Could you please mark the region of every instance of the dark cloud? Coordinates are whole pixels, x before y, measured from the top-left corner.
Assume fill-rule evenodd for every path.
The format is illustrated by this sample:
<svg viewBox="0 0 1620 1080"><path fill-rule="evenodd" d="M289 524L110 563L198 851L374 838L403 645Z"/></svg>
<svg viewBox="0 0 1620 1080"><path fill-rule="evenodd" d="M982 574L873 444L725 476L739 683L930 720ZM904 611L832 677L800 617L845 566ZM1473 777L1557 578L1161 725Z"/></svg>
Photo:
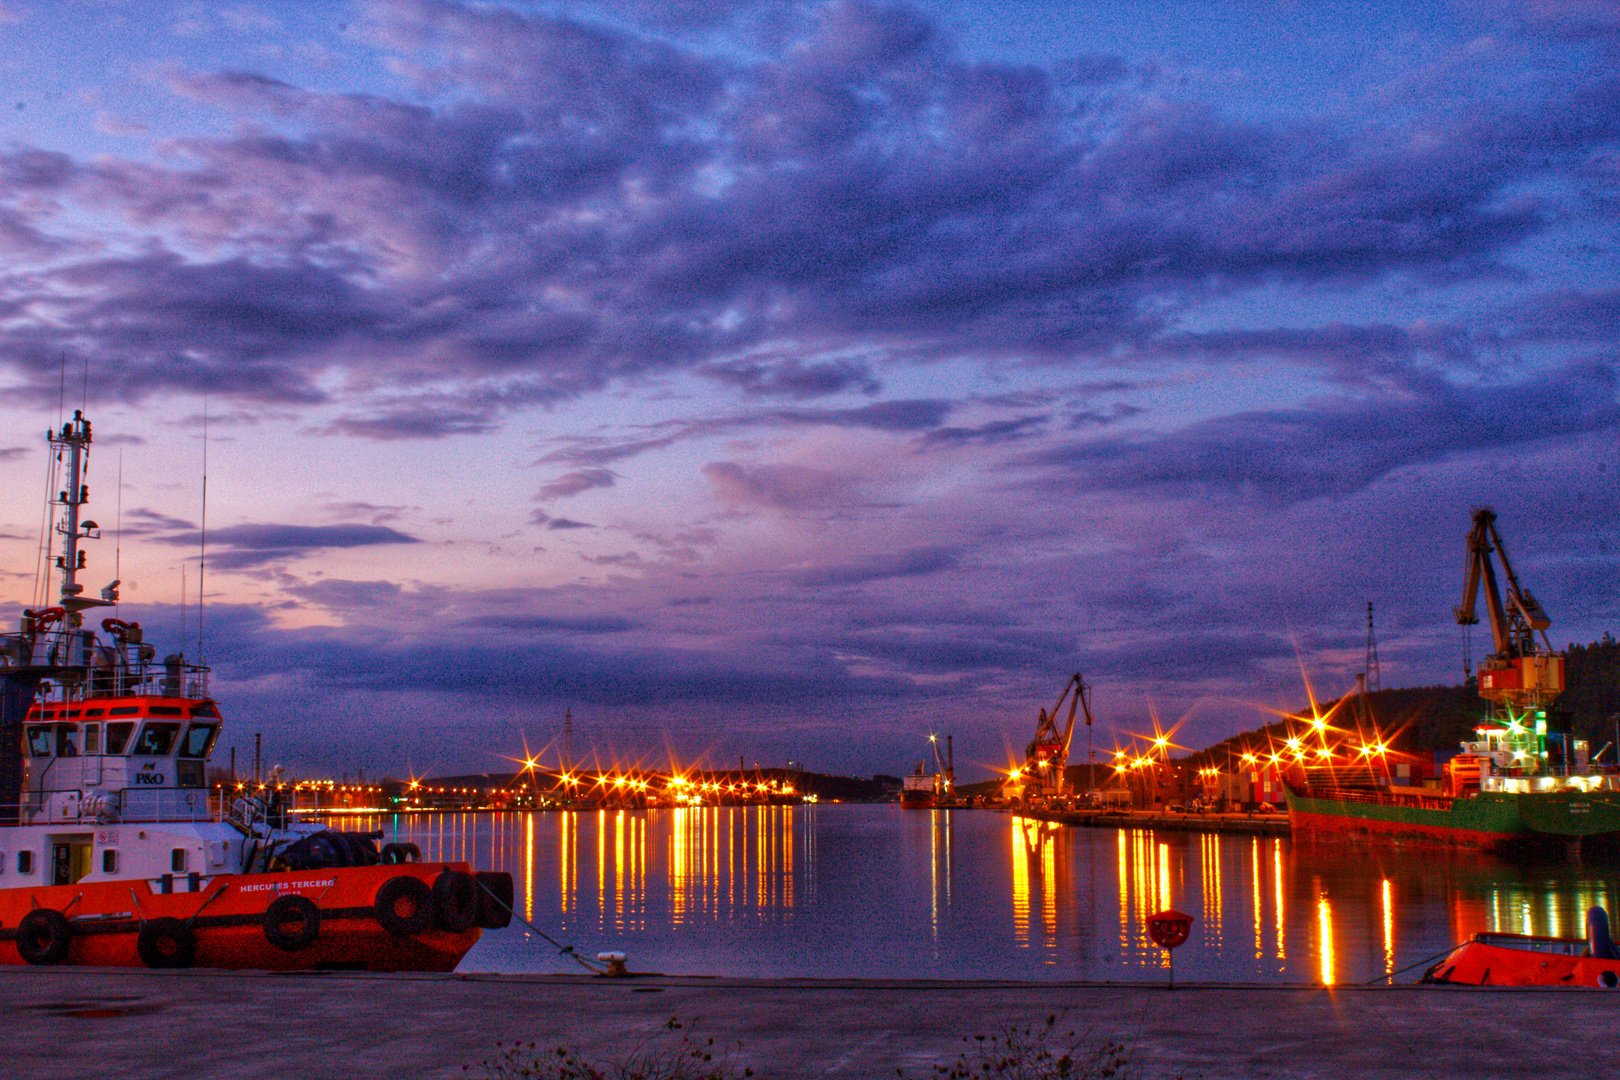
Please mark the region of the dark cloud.
<svg viewBox="0 0 1620 1080"><path fill-rule="evenodd" d="M952 403L940 400L894 400L851 409L782 410L772 414L776 419L793 423L855 428L866 428L889 432L909 432L925 430L939 426L952 411Z"/></svg>
<svg viewBox="0 0 1620 1080"><path fill-rule="evenodd" d="M512 614L483 617L463 622L461 626L465 629L496 628L501 630L524 633L616 634L638 629L641 624L627 618L607 615L589 615L570 618Z"/></svg>
<svg viewBox="0 0 1620 1080"><path fill-rule="evenodd" d="M122 526L124 531L136 536L161 533L172 534L177 530L193 530L197 528L196 523L188 520L176 518L145 508L137 508L124 512Z"/></svg>
<svg viewBox="0 0 1620 1080"><path fill-rule="evenodd" d="M321 509L327 513L340 518L349 518L358 515L369 515L371 525L378 525L397 520L409 512L420 512L421 507L406 505L380 505L362 501L344 501L324 504Z"/></svg>
<svg viewBox="0 0 1620 1080"><path fill-rule="evenodd" d="M1568 289L1532 297L1503 313L1506 323L1515 328L1507 339L1511 342L1523 340L1556 340L1599 341L1613 345L1620 340L1620 287L1596 291Z"/></svg>
<svg viewBox="0 0 1620 1080"><path fill-rule="evenodd" d="M816 363L791 358L777 363L738 361L709 365L699 370L702 374L754 396L775 396L806 399L853 391L873 395L882 388L867 364L848 360L841 360Z"/></svg>
<svg viewBox="0 0 1620 1080"><path fill-rule="evenodd" d="M841 474L799 466L770 464L745 465L730 460L706 464L701 472L713 485L721 501L744 507L799 511L824 509L846 503L851 486L850 478Z"/></svg>
<svg viewBox="0 0 1620 1080"><path fill-rule="evenodd" d="M589 468L566 473L543 485L535 498L541 500L549 500L575 495L595 488L612 487L616 474L605 468Z"/></svg>
<svg viewBox="0 0 1620 1080"><path fill-rule="evenodd" d="M824 567L798 575L797 581L801 586L813 588L844 586L894 578L924 576L956 568L960 560L961 550L953 548L934 546L872 556L860 562Z"/></svg>
<svg viewBox="0 0 1620 1080"><path fill-rule="evenodd" d="M1535 0L1521 7L1516 5L1507 8L1506 14L1525 19L1532 28L1557 37L1580 41L1597 41L1620 45L1620 11L1608 0Z"/></svg>
<svg viewBox="0 0 1620 1080"><path fill-rule="evenodd" d="M484 434L496 429L493 413L488 410L471 411L459 408L436 410L429 407L396 410L370 417L341 417L325 429L325 433L351 436L387 441L406 439L440 439L453 436Z"/></svg>
<svg viewBox="0 0 1620 1080"><path fill-rule="evenodd" d="M420 543L418 539L384 526L364 524L342 524L319 526L272 524L243 524L211 530L207 535L209 566L221 570L236 570L255 567L274 560L292 557L323 549L342 549L379 545ZM155 537L161 543L198 548L203 538L200 532L188 531Z"/></svg>
<svg viewBox="0 0 1620 1080"><path fill-rule="evenodd" d="M659 438L634 440L616 443L605 442L598 438L581 438L573 440L574 444L542 456L537 463L567 462L580 464L601 465L624 460L646 453L667 448L681 439L679 434Z"/></svg>
<svg viewBox="0 0 1620 1080"><path fill-rule="evenodd" d="M92 164L25 146L0 155L1 235L36 263L9 271L0 342L10 365L44 389L64 352L108 365L100 393L131 399L170 389L291 406L324 401L329 368L363 372L369 388L404 390L434 378L522 385L455 408L350 408L332 430L385 440L485 433L505 410L678 368L700 369L749 393L797 398L876 390L879 380L850 350L901 359L1144 355L1185 300L1257 284L1353 285L1403 272L1459 280L1501 274L1500 254L1555 221L1555 209L1530 181L1576 164L1620 134L1620 87L1599 66L1518 100L1453 102L1361 128L1339 116L1261 125L1129 86L1128 64L1095 55L1050 68L969 61L916 9L839 0L775 22L780 37L749 38L749 50L701 49L604 24L487 6L421 0L378 7L363 31L416 91L399 99L312 91L251 71L171 72L171 88L242 121L229 134L176 140L181 156L154 162L103 157ZM124 242L80 245L59 207L94 206ZM1597 8L1544 8L1538 17L1585 41L1607 32ZM889 422L914 431L929 423L896 415ZM729 8L715 27L747 21Z"/></svg>
<svg viewBox="0 0 1620 1080"><path fill-rule="evenodd" d="M1039 433L1050 420L1050 416L1039 415L996 421L991 421L974 428L950 427L941 428L928 432L924 437L924 444L937 444L958 445L968 443L993 444L1026 440Z"/></svg>
<svg viewBox="0 0 1620 1080"><path fill-rule="evenodd" d="M584 522L560 517L545 519L544 524L548 530L570 530L594 528L597 526ZM539 524L541 515L536 513L534 523Z"/></svg>
<svg viewBox="0 0 1620 1080"><path fill-rule="evenodd" d="M77 164L66 154L29 147L14 147L0 154L0 190L18 190L34 192L58 191L65 187L78 176L80 170Z"/></svg>
<svg viewBox="0 0 1620 1080"><path fill-rule="evenodd" d="M957 406L950 402L936 399L899 399L851 408L795 408L740 413L659 425L671 433L652 438L633 438L616 442L596 436L572 438L569 445L543 455L536 464L559 462L599 467L686 442L765 427L791 428L823 426L904 434L932 429L943 423Z"/></svg>
<svg viewBox="0 0 1620 1080"><path fill-rule="evenodd" d="M1263 328L1164 335L1151 344L1153 356L1222 365L1234 362L1281 361L1323 371L1336 382L1353 387L1401 385L1411 377L1420 384L1429 377L1424 370L1465 370L1476 365L1477 344L1459 327L1432 324L1420 327L1398 327L1385 324L1353 325L1339 323L1309 328Z"/></svg>
<svg viewBox="0 0 1620 1080"><path fill-rule="evenodd" d="M398 583L383 581L359 581L336 579L326 579L305 584L284 586L282 591L326 608L338 611L379 611L393 606L400 598L403 590Z"/></svg>
<svg viewBox="0 0 1620 1080"><path fill-rule="evenodd" d="M1271 504L1355 493L1407 465L1438 462L1451 455L1510 447L1620 427L1619 378L1609 364L1577 364L1512 384L1464 386L1433 378L1403 394L1331 399L1296 408L1235 413L1164 434L1095 438L1028 454L1024 465L1059 467L1063 484L1098 489L1158 490L1173 493L1218 493Z"/></svg>
<svg viewBox="0 0 1620 1080"><path fill-rule="evenodd" d="M1070 413L1064 418L1068 429L1108 426L1141 414L1146 411L1139 407L1120 403L1104 409L1094 409L1078 410Z"/></svg>
<svg viewBox="0 0 1620 1080"><path fill-rule="evenodd" d="M1090 54L1071 58L1057 65L1056 72L1064 80L1079 85L1107 85L1123 81L1133 72L1120 57L1104 54Z"/></svg>

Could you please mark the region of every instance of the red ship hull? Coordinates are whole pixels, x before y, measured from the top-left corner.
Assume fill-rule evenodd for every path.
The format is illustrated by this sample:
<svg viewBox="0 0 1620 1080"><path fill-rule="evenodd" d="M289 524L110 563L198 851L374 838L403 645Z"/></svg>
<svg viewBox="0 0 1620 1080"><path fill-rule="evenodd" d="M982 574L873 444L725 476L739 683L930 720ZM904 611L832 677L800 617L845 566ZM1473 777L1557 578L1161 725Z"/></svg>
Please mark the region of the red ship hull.
<svg viewBox="0 0 1620 1080"><path fill-rule="evenodd" d="M44 963L112 967L197 967L274 970L452 971L481 936L479 926L446 930L444 915L435 909L434 887L447 872L471 876L467 864L411 863L244 875L220 875L198 881L196 891L186 891L187 879L176 881L174 892L155 891L148 880L0 889L0 963ZM312 905L317 917L271 927L270 905L283 897L304 898L290 903L306 914ZM402 876L421 884L407 887L388 884ZM54 915L23 921L42 908Z"/></svg>
<svg viewBox="0 0 1620 1080"><path fill-rule="evenodd" d="M1411 820L1382 820L1370 817L1354 817L1291 810L1289 816L1291 828L1295 836L1301 839L1343 840L1364 837L1373 837L1425 845L1493 851L1523 840L1520 834L1462 828Z"/></svg>

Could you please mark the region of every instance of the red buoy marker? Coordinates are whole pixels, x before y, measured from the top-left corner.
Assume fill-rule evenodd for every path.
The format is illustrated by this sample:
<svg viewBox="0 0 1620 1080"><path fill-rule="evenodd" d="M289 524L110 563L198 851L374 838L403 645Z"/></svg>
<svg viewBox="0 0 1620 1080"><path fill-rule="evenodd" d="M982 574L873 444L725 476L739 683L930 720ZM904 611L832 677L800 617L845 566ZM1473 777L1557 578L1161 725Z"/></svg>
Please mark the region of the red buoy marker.
<svg viewBox="0 0 1620 1080"><path fill-rule="evenodd" d="M1190 935L1193 917L1172 908L1147 917L1147 926L1149 935L1155 943L1166 950L1169 960L1169 988L1174 989L1173 950L1186 942Z"/></svg>

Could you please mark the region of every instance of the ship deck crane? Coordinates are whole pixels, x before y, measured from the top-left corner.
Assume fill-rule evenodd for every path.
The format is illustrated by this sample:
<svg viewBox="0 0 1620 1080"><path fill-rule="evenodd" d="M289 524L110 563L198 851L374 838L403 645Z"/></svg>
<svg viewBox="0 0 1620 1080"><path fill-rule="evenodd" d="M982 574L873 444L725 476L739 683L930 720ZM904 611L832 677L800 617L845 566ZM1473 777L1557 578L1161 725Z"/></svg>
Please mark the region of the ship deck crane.
<svg viewBox="0 0 1620 1080"><path fill-rule="evenodd" d="M1071 676L1050 712L1044 709L1040 710L1034 737L1027 747L1025 765L1013 776L1018 795L1027 804L1033 797L1060 796L1066 793L1065 769L1077 716L1082 710L1088 730L1094 722L1089 705L1089 688L1080 673ZM1068 712L1062 731L1058 731L1058 721L1067 700Z"/></svg>
<svg viewBox="0 0 1620 1080"><path fill-rule="evenodd" d="M1478 670L1479 695L1490 702L1511 708L1546 710L1564 690L1564 654L1553 650L1545 632L1551 620L1529 590L1521 585L1495 524L1497 514L1489 507L1476 508L1468 540L1463 603L1454 609L1459 625L1477 624L1476 603L1482 582L1495 651L1481 660ZM1507 582L1505 599L1499 588L1491 556L1495 552Z"/></svg>

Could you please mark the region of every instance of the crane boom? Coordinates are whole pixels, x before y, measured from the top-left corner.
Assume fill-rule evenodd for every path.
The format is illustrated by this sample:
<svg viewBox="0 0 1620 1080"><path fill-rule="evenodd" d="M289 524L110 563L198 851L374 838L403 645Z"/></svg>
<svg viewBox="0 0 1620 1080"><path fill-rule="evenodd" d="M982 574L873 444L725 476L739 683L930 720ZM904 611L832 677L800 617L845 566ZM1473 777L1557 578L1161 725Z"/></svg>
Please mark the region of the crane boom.
<svg viewBox="0 0 1620 1080"><path fill-rule="evenodd" d="M1034 737L1026 748L1026 762L1020 773L1022 794L1025 799L1039 795L1063 795L1067 789L1065 771L1075 723L1082 710L1088 728L1093 722L1088 697L1089 687L1077 672L1070 677L1050 712L1040 709ZM1061 730L1057 727L1066 701L1069 712Z"/></svg>
<svg viewBox="0 0 1620 1080"><path fill-rule="evenodd" d="M1477 624L1476 604L1482 583L1495 652L1481 661L1479 672L1479 693L1488 700L1513 706L1546 708L1564 690L1563 655L1553 651L1545 634L1551 620L1530 591L1521 585L1495 524L1497 515L1490 507L1475 509L1472 529L1468 535L1463 602L1454 609L1457 622L1463 625ZM1495 552L1507 582L1505 601L1498 585L1491 555ZM1535 641L1539 632L1542 647Z"/></svg>

